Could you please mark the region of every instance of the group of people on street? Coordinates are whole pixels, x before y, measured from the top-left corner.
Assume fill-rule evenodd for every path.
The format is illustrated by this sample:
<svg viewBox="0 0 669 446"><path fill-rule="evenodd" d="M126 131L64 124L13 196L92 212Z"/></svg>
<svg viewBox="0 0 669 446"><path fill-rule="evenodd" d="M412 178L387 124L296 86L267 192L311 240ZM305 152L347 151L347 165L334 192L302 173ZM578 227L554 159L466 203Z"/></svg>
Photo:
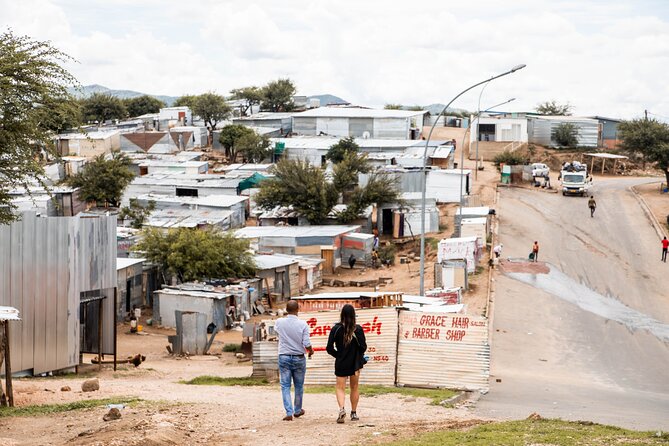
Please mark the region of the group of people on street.
<svg viewBox="0 0 669 446"><path fill-rule="evenodd" d="M291 421L306 414L302 406L307 356L310 360L314 353L309 334L309 328L305 321L298 318L299 306L298 301L290 300L286 306L287 316L276 320L275 329L278 334L279 371L282 396L285 413L284 421ZM335 394L339 410L336 423L344 423L347 413L345 408L346 384L349 381L351 406L350 421L358 421L357 408L359 400L359 384L360 372L367 360L365 353L367 349L365 334L361 326L356 323L356 314L353 305L347 304L341 308L340 322L334 325L330 332L326 349L327 353L335 358L334 371L336 378ZM294 386L294 398L291 399L291 385Z"/></svg>

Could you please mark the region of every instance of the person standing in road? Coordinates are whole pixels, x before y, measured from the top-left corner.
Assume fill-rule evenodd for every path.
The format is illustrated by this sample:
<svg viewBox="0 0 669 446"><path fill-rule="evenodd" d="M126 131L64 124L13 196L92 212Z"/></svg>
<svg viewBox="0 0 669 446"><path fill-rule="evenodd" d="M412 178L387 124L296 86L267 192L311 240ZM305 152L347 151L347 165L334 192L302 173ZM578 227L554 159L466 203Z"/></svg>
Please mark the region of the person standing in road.
<svg viewBox="0 0 669 446"><path fill-rule="evenodd" d="M665 236L661 242L662 244L662 258L661 260L666 263L668 248L669 250L669 241L666 236Z"/></svg>
<svg viewBox="0 0 669 446"><path fill-rule="evenodd" d="M533 248L532 246L533 259L531 259L535 262L539 261L538 260L539 246L538 241L534 241Z"/></svg>
<svg viewBox="0 0 669 446"><path fill-rule="evenodd" d="M501 256L502 251L503 247L503 244L499 244L494 247L493 250L495 257L496 258L500 258Z"/></svg>
<svg viewBox="0 0 669 446"><path fill-rule="evenodd" d="M591 216L591 218L594 217L594 213L596 209L596 202L593 195L592 195L588 201L588 206L590 210Z"/></svg>
<svg viewBox="0 0 669 446"><path fill-rule="evenodd" d="M306 372L305 350L310 359L314 352L310 341L308 324L297 317L299 309L298 301L290 300L286 306L287 316L276 321L275 330L278 334L278 362L283 403L286 414L282 421L291 421L304 415L305 411L302 407L304 381ZM291 380L294 385L294 404L291 400Z"/></svg>
<svg viewBox="0 0 669 446"><path fill-rule="evenodd" d="M346 381L349 380L350 388L351 412L350 417L351 421L358 421L357 408L359 400L359 391L358 387L360 372L366 362L364 354L367 348L365 336L362 327L356 324L356 316L354 306L347 304L342 307L340 318L340 322L334 325L331 329L326 349L328 353L335 358L336 392L336 397L339 409L337 423L344 423L346 416L345 404L346 390Z"/></svg>

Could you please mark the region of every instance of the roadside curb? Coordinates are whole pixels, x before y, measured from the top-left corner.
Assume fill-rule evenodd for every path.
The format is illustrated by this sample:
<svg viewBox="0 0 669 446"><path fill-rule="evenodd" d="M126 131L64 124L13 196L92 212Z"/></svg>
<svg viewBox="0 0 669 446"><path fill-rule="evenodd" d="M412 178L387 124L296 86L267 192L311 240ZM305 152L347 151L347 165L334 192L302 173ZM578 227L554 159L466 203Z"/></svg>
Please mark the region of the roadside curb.
<svg viewBox="0 0 669 446"><path fill-rule="evenodd" d="M460 391L458 394L452 397L441 402L442 405L447 406L454 406L463 402L469 399L470 395L473 392L469 391Z"/></svg>
<svg viewBox="0 0 669 446"><path fill-rule="evenodd" d="M636 186L630 186L629 189L633 194L641 206L646 216L650 222L652 226L656 232L659 238L665 237L666 234L661 225L655 216L652 212L649 206L646 201L636 189ZM652 182L647 184L653 184Z"/></svg>

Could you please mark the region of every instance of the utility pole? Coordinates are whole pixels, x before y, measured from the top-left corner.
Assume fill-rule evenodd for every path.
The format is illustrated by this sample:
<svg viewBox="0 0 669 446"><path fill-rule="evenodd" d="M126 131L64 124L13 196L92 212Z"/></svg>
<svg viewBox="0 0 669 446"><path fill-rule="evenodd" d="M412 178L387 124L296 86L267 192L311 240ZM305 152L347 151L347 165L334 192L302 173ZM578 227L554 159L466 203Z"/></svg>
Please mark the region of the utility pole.
<svg viewBox="0 0 669 446"><path fill-rule="evenodd" d="M648 118L648 111L646 110L644 110L645 119L647 122Z"/></svg>

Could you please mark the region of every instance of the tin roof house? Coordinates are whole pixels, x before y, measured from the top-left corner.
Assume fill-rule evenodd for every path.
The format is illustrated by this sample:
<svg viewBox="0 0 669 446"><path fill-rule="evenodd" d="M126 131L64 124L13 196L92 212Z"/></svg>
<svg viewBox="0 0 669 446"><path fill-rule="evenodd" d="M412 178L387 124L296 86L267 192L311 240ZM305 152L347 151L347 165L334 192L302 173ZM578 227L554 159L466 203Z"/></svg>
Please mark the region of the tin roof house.
<svg viewBox="0 0 669 446"><path fill-rule="evenodd" d="M341 107L319 107L293 115L292 120L293 133L301 135L326 135L338 137L354 137L378 139L419 139L423 127L426 111L387 110Z"/></svg>
<svg viewBox="0 0 669 446"><path fill-rule="evenodd" d="M569 116L531 116L528 120L528 142L554 148L560 147L555 138L556 132L560 125L568 123L574 126L576 130L576 135L577 142L576 146L581 147L597 147L599 142L600 126L599 121L595 119L589 118Z"/></svg>

